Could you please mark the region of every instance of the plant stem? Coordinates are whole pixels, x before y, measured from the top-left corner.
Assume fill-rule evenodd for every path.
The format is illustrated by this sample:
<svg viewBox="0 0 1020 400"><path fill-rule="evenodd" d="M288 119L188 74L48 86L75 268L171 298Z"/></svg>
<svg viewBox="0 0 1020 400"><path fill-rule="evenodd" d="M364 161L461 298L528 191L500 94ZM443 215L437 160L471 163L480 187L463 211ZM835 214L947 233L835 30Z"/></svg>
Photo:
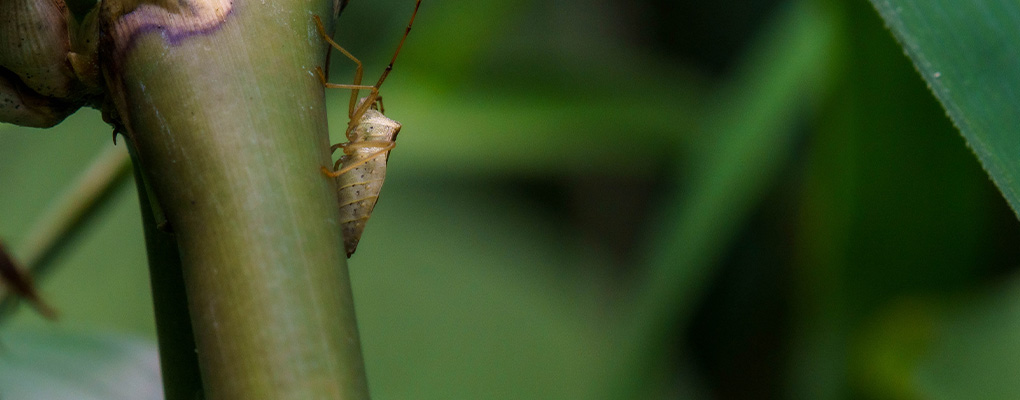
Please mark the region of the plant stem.
<svg viewBox="0 0 1020 400"><path fill-rule="evenodd" d="M127 152L123 148L110 147L101 153L68 190L64 192L33 226L17 253L28 274L38 281L44 278L57 255L70 244L93 215L105 204L105 200L129 177L130 164ZM14 311L17 298L11 292L4 292L0 305L0 321L4 320Z"/></svg>
<svg viewBox="0 0 1020 400"><path fill-rule="evenodd" d="M203 391L198 359L195 352L196 348L177 242L174 236L157 228L158 223L149 199L149 191L136 161L134 168L144 230L150 274L150 283L153 299L160 358L160 369L164 387L164 400L190 400L201 399ZM132 150L132 158L137 159L136 152Z"/></svg>
<svg viewBox="0 0 1020 400"><path fill-rule="evenodd" d="M182 2L180 9L159 9L149 4L130 10L107 9L104 17L110 45L104 68L118 114L137 150L140 168L176 236L206 399L366 399L368 392L338 219L336 188L318 169L331 164L322 87L312 71L323 64L327 50L312 23L313 12L330 22L334 13L332 2L316 0L288 0L269 2ZM203 6L215 14L203 15Z"/></svg>

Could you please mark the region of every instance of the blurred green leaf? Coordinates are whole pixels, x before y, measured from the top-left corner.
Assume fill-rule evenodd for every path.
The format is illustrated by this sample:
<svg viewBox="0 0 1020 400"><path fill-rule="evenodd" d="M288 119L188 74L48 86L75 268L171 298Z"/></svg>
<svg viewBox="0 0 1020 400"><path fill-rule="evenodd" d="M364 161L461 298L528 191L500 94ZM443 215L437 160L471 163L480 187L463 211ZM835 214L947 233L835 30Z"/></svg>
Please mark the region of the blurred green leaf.
<svg viewBox="0 0 1020 400"><path fill-rule="evenodd" d="M875 318L864 323L860 334L850 345L854 356L849 365L850 380L864 393L875 399L897 399L904 400L933 398L922 395L917 383L916 372L920 363L935 342L936 336L935 331L940 318L944 316L945 308L943 303L929 297L912 297L890 302L888 306L876 313Z"/></svg>
<svg viewBox="0 0 1020 400"><path fill-rule="evenodd" d="M67 244L73 242L84 227L88 226L92 218L110 203L109 199L121 188L130 176L130 162L126 149L111 146L106 148L70 187L54 201L50 209L40 217L19 247L23 258L19 260L24 266L31 277L37 280L43 279ZM0 292L0 321L16 308L19 299L12 293Z"/></svg>
<svg viewBox="0 0 1020 400"><path fill-rule="evenodd" d="M839 17L837 63L840 67L832 97L823 104L807 154L798 220L796 267L797 344L791 347L795 398L814 399L859 398L876 391L903 393L885 372L900 366L893 357L875 357L867 345L851 345L872 333L861 327L900 298L923 292L961 290L988 270L995 208L989 205L1003 204L935 100L930 95L870 4L854 0L826 1ZM915 322L919 317L900 312L897 316ZM903 332L903 343L920 332Z"/></svg>
<svg viewBox="0 0 1020 400"><path fill-rule="evenodd" d="M137 198L133 185L123 185L107 198L108 203L54 260L54 274L41 282L36 282L46 300L57 309L60 326L111 330L151 336L155 333L145 251ZM7 188L0 197L0 237L19 260L27 257L25 245L32 228L60 196L91 163L96 156L111 146L111 128L103 122L98 112L93 110L81 110L54 128L45 130L2 125L0 130L0 188ZM52 327L50 323L29 310L12 316L11 326Z"/></svg>
<svg viewBox="0 0 1020 400"><path fill-rule="evenodd" d="M649 249L650 270L637 291L641 308L650 307L656 311L648 314L672 317L686 314L725 245L769 187L778 177L777 173L788 161L797 133L797 122L822 94L830 71L828 61L832 48L834 33L826 10L809 1L796 1L787 5L761 35L733 78L715 100L715 108L705 127L705 138L696 149L689 164L690 172L685 186L667 200Z"/></svg>
<svg viewBox="0 0 1020 400"><path fill-rule="evenodd" d="M625 360L621 374L624 378L612 389L618 397L638 397L658 380L670 379L651 372L668 356L673 338L668 329L679 321L687 322L697 301L704 293L726 246L779 176L778 172L787 164L798 132L797 122L824 92L830 70L828 65L834 33L826 10L809 1L795 1L782 8L759 36L733 78L718 94L705 127L704 140L694 149L686 182L667 198L648 246L644 246L648 268L633 290L634 300L623 310L627 330L623 340L629 342L620 353Z"/></svg>
<svg viewBox="0 0 1020 400"><path fill-rule="evenodd" d="M1015 374L1020 368L1020 341L1016 338L1020 329L1020 281L1015 278L1008 284L991 290L953 308L935 326L933 334L937 339L919 362L914 375L922 398L936 400L969 400L1016 399L1020 389L1020 381Z"/></svg>
<svg viewBox="0 0 1020 400"><path fill-rule="evenodd" d="M34 330L4 330L0 335L0 342L4 346L0 351L0 398L8 400L130 400L159 399L163 397L157 353L154 344L132 337L106 334L106 335Z"/></svg>
<svg viewBox="0 0 1020 400"><path fill-rule="evenodd" d="M892 302L865 325L864 333L854 345L861 353L860 364L854 365L852 373L864 387L871 398L892 399L969 400L1015 399L1020 391L1020 380L1016 380L1016 372L1020 367L1020 341L1016 341L1016 332L1020 331L1020 280L1015 276L1005 284L973 292L966 296L914 296Z"/></svg>
<svg viewBox="0 0 1020 400"><path fill-rule="evenodd" d="M1017 138L1017 128L1020 124L1020 57L1020 3L1010 0L959 1L955 0L871 0L934 92L1015 211L1020 213L1020 142Z"/></svg>

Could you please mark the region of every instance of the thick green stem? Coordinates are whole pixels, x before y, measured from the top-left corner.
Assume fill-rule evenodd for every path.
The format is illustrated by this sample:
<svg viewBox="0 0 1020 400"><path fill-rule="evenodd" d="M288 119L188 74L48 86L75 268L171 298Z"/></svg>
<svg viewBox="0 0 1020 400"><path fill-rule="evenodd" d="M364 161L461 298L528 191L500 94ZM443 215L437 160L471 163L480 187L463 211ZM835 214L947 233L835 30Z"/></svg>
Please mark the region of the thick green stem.
<svg viewBox="0 0 1020 400"><path fill-rule="evenodd" d="M335 183L318 170L331 164L322 89L313 71L324 63L326 48L312 22L313 13L331 22L335 6L329 1L313 0L202 2L196 0L169 10L147 5L130 10L106 9L106 32L112 34L104 67L118 113L137 149L140 166L177 239L206 399L364 399L368 394L351 292L339 226ZM205 8L215 15L201 14Z"/></svg>
<svg viewBox="0 0 1020 400"><path fill-rule="evenodd" d="M164 386L164 399L169 400L192 400L201 399L203 391L198 360L195 351L195 342L177 243L174 235L159 230L157 218L151 205L150 194L136 161L135 166L135 175L146 242L157 334L159 343L160 369ZM133 157L137 159L136 151L132 151Z"/></svg>

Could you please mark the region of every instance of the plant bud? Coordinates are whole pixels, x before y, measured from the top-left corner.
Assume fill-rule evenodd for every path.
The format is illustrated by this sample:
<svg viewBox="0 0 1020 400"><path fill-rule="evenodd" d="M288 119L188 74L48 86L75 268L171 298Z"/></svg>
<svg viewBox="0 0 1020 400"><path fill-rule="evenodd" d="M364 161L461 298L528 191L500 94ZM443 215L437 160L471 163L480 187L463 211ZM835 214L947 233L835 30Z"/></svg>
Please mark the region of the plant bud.
<svg viewBox="0 0 1020 400"><path fill-rule="evenodd" d="M68 99L72 95L76 81L75 75L67 58L70 47L67 23L69 17L67 8L62 0L0 0L0 47L0 66L17 75L26 86L42 96Z"/></svg>

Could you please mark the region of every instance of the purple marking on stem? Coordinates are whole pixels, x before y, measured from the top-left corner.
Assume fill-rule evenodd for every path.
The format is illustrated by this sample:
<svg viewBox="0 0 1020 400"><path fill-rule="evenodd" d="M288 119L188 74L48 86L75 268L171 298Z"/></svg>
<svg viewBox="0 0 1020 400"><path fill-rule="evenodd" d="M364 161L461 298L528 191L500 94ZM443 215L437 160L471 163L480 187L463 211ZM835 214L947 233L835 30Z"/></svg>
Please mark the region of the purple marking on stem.
<svg viewBox="0 0 1020 400"><path fill-rule="evenodd" d="M205 0L205 7L200 7L192 0L183 4L188 8L175 13L160 7L148 4L143 4L131 12L122 16L116 21L114 29L115 36L126 40L117 40L115 56L119 61L135 45L137 40L144 35L155 32L159 32L164 41L171 46L176 46L189 37L209 34L218 30L232 13L234 5L232 0Z"/></svg>

